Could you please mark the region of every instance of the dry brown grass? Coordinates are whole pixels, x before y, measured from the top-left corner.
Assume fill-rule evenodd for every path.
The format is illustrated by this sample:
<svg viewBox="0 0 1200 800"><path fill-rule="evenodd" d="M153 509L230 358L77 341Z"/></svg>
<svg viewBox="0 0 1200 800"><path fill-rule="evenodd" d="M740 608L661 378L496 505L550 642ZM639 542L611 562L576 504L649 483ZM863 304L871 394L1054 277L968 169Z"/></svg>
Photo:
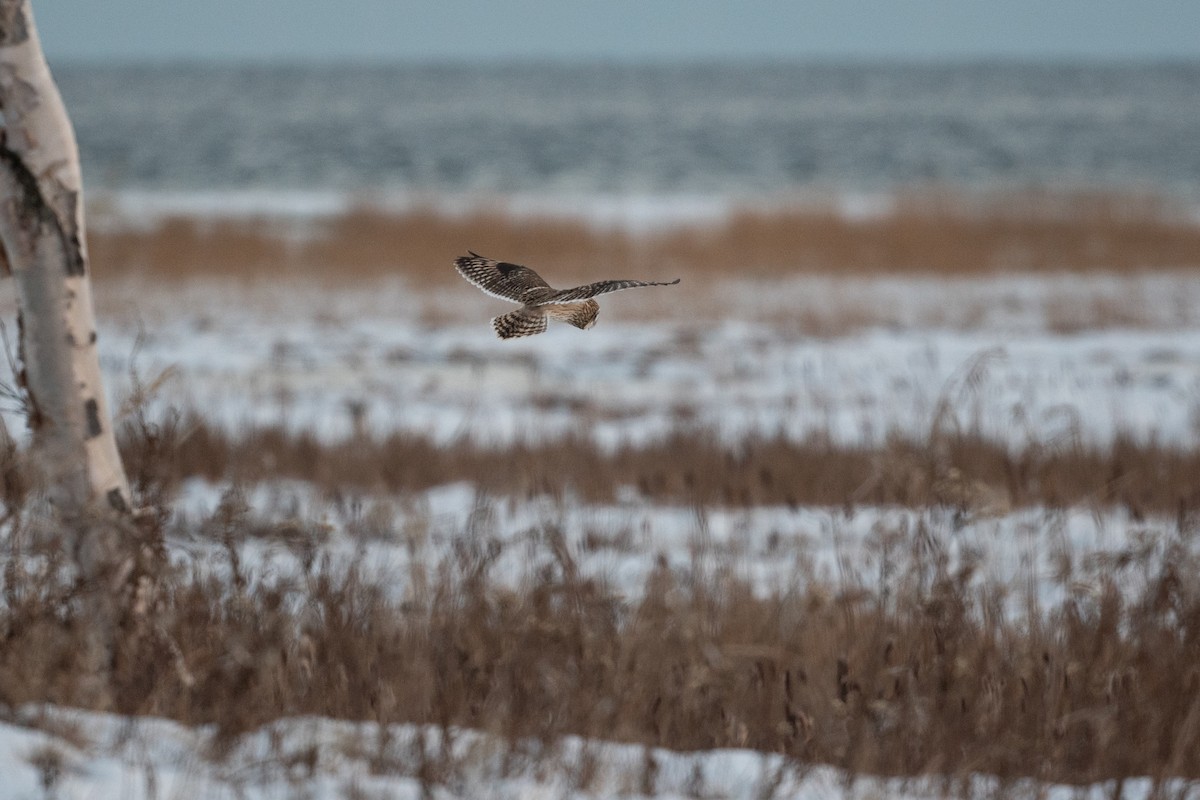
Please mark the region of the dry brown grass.
<svg viewBox="0 0 1200 800"><path fill-rule="evenodd" d="M455 481L467 481L490 493L524 497L544 493L602 502L613 501L623 487L635 487L645 498L670 503L739 506L771 504L845 506L876 504L955 507L965 513L998 513L1015 506L1122 506L1135 515L1184 513L1200 507L1200 452L1121 439L1108 449L1069 442L1058 446L1031 444L1017 451L974 435L936 433L927 441L896 440L878 449L838 446L819 440L797 442L780 438L750 438L732 448L707 432L680 432L652 444L607 451L584 439L569 438L497 449L462 440L446 447L419 436L398 434L382 439L359 438L326 445L307 433L289 433L276 428L253 430L233 437L195 417L174 417L166 423L126 431L122 450L131 473L163 498L183 479L193 476L248 484L276 478L301 479L328 490L351 487L372 492L416 491Z"/></svg>
<svg viewBox="0 0 1200 800"><path fill-rule="evenodd" d="M1132 548L1077 575L1068 565L1057 577L1064 601L1045 608L1032 578L1025 594L978 581L970 555L953 567L936 531L878 530L870 546L879 571L849 571L831 582L800 570L789 589L762 597L739 579L736 563L675 573L663 559L633 600L581 574L570 545L553 521L542 525L521 556L533 579L515 588L492 572L508 544L481 525L466 531L448 556L372 582L361 563L337 567L319 557L325 533L317 522L276 523L253 516L232 491L213 515L185 532L213 556L173 566L161 555L169 507L144 517L140 535L120 537L154 580L119 595L110 660L100 676L88 647L96 596L111 588L79 582L59 535L30 514L20 486L7 493L0 619L0 709L43 702L216 725L219 746L278 718L298 715L482 729L521 749L521 741L551 742L570 734L684 750L735 747L785 754L797 765L833 764L861 774L999 776L1001 789L1020 777L1078 784L1136 776L1200 778L1200 566L1195 555L1195 487L1183 488L1198 456L1124 444L1109 452L1029 452L1016 461L982 442L939 434L928 447L897 444L882 454L842 453L830 447L753 441L735 455L702 438L676 437L657 450L620 452L606 458L576 442L495 454L459 446L442 452L419 440L360 441L332 448L270 430L233 441L195 422L151 424L138 413L124 443L141 502L160 503L183 473L242 479L283 475L382 488L411 488L449 478L521 480L520 490L610 491L620 475L643 475L647 494L690 502L761 502L786 489L842 502L937 501L936 492L965 490L976 473L1048 502L1096 499L1095 482L1143 509L1179 506L1177 531L1160 547ZM301 575L289 576L242 563L240 545L262 539L308 553ZM453 779L454 765L391 749L380 739L379 769L409 769L430 785ZM403 531L347 533L404 541ZM604 479L580 476L583 459Z"/></svg>
<svg viewBox="0 0 1200 800"><path fill-rule="evenodd" d="M1113 272L1200 267L1200 226L1169 204L1151 198L1081 194L1053 195L1026 193L967 198L946 194L928 193L901 197L892 211L873 218L853 219L827 208L783 207L776 210L743 210L712 224L688 224L636 236L622 229L602 229L578 220L513 216L500 209L484 209L456 215L423 208L395 214L365 205L335 218L313 220L301 231L272 220L168 218L149 230L106 226L90 234L93 263L99 274L147 274L155 278L321 276L340 281L402 274L427 283L453 280L448 261L467 249L536 265L547 264L566 279L594 276L598 264L636 275L696 275L762 277L783 274L930 274L961 275L1072 270Z"/></svg>
<svg viewBox="0 0 1200 800"><path fill-rule="evenodd" d="M401 602L393 594L411 576L397 575L385 587L365 581L357 570L315 565L300 579L248 575L235 557L236 543L262 529L231 502L198 530L229 548L228 579L211 578L210 563L163 573L153 607L156 630L121 629L106 692L114 712L164 716L191 724L214 723L226 740L279 717L306 714L383 722L416 722L484 729L514 743L573 734L685 750L735 746L785 754L801 764L826 763L875 774L1024 777L1071 783L1139 776L1200 778L1200 582L1185 527L1170 548L1110 565L1098 592L1080 593L1062 576L1067 601L1052 609L1026 597L1027 616L1001 611L1009 597L977 585L968 566L950 571L943 553L925 537L881 536L878 550L889 569L879 583L821 583L800 575L791 591L763 598L719 571L684 581L663 565L651 574L639 599L626 601L578 574L572 555L552 526L543 531L544 550L530 555L540 579L521 589L505 588L490 572L504 544L480 530L442 564L428 565L426 591ZM54 570L54 551L12 544L8 557L49 557L38 571L7 570L0 616L0 704L43 702L91 707L90 672L80 653L88 590ZM1146 591L1125 600L1115 587L1133 575L1146 580Z"/></svg>

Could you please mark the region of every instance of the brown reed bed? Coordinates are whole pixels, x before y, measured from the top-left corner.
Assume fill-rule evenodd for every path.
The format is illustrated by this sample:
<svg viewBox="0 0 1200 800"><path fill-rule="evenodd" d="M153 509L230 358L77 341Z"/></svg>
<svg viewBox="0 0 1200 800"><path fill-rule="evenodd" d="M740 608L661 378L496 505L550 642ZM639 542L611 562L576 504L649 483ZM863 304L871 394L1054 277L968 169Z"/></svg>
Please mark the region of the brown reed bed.
<svg viewBox="0 0 1200 800"><path fill-rule="evenodd" d="M968 433L935 433L924 442L898 438L879 448L839 446L824 440L793 441L781 438L749 438L732 447L708 432L681 431L653 443L606 450L585 439L571 438L493 448L465 440L443 446L420 436L398 434L380 439L361 437L329 444L307 433L264 428L231 435L195 417L173 416L163 423L126 425L122 448L130 472L163 498L183 479L194 476L246 484L281 478L305 480L324 490L353 488L364 491L402 493L458 481L469 481L488 493L521 497L548 493L594 502L611 502L630 486L652 501L686 504L748 506L769 504L843 506L886 504L953 507L965 513L1000 513L1017 506L1099 506L1127 508L1134 516L1186 514L1200 507L1200 452L1121 439L1105 448L1073 443L1056 446L1033 444L1014 449Z"/></svg>
<svg viewBox="0 0 1200 800"><path fill-rule="evenodd" d="M998 796L1020 778L1079 784L1141 776L1200 779L1200 569L1185 543L1195 532L1181 527L1177 542L1109 566L1095 592L1077 592L1071 575L1061 577L1065 601L1052 607L976 582L969 564L953 570L928 536L881 535L885 577L824 583L801 573L789 591L764 597L721 570L683 578L663 565L652 573L636 599L617 597L597 582L580 577L569 548L547 527L544 550L522 556L536 565L537 580L514 590L490 574L503 545L480 530L442 563L420 565L379 585L364 579L356 567L333 568L317 559L302 577L258 575L236 555L236 543L258 527L237 507L225 507L197 530L226 548L227 556L172 569L162 562L154 592L140 591L136 602L155 624L119 625L102 686L80 647L91 623L89 592L62 569L62 548L24 536L9 537L0 618L0 708L46 702L215 725L222 743L281 717L300 715L441 726L448 742L455 728L483 729L509 742L515 757L529 740L548 745L569 734L683 750L735 747L785 754L798 768L827 763L858 773L945 777L948 795L958 780L985 773L999 777ZM398 751L382 736L376 744L379 770L409 769L431 783L453 780L454 764ZM1144 590L1123 595L1116 588L1132 576L1144 582ZM398 600L397 586L425 587ZM646 793L653 794L653 766L648 764ZM1010 599L1026 612L1004 612ZM23 557L43 566L22 570Z"/></svg>
<svg viewBox="0 0 1200 800"><path fill-rule="evenodd" d="M797 769L827 763L861 774L945 777L947 794L972 775L996 775L999 797L1023 778L1080 784L1139 777L1200 779L1200 567L1194 552L1197 454L1122 442L1109 449L1029 447L1015 455L972 436L935 431L923 445L897 441L878 451L841 451L827 443L750 440L731 450L707 435L681 433L657 445L605 453L577 440L496 451L402 437L324 445L307 436L267 430L231 437L183 415L151 423L140 408L124 429L123 449L141 502L150 505L135 534L121 530L134 567L128 592L119 592L106 668L97 672L94 643L99 595L120 584L80 582L66 547L43 515L28 512L26 489L6 481L0 580L0 714L34 702L215 725L215 758L243 733L288 716L438 725L448 742L461 727L489 731L521 758L531 740L550 748L566 734L684 751L731 747L785 755ZM600 499L631 483L650 498L688 503L943 503L974 513L997 490L1013 503L1120 503L1138 513L1177 512L1177 530L1162 543L1064 570L1056 577L1063 600L1046 607L1033 580L1004 588L979 577L969 555L952 566L938 531L878 530L869 546L882 568L823 579L799 566L791 587L765 596L738 578L737 563L676 571L663 559L634 597L582 575L560 527L547 521L521 552L530 578L517 584L493 571L507 544L480 524L439 561L413 559L406 571L374 580L361 563L338 566L320 556L325 543L319 520L272 525L230 497L212 515L186 530L191 545L207 547L204 559L166 559L164 540L171 490L187 474L234 482L296 476L324 486L403 491L449 480L471 480L496 492L570 492ZM402 748L381 734L373 763L439 785L472 766ZM239 546L268 536L312 554L298 576L256 568ZM404 543L404 530L347 533ZM5 474L20 467L20 454L5 454ZM645 794L654 793L653 763L646 763Z"/></svg>
<svg viewBox="0 0 1200 800"><path fill-rule="evenodd" d="M624 229L598 227L577 219L511 215L501 207L452 214L425 207L395 213L365 204L339 216L286 224L280 220L172 217L150 227L101 225L89 237L96 273L147 275L159 280L210 277L257 279L286 276L339 282L403 275L423 284L452 281L449 261L467 249L532 265L551 265L565 280L594 276L599 268L646 276L766 277L812 273L841 275L920 274L967 276L1012 272L1096 271L1113 273L1200 267L1200 225L1170 203L1146 197L1071 193L1006 193L971 197L929 192L899 196L891 210L866 218L850 218L831 207L784 205L775 208L743 209L712 223L683 224L636 235Z"/></svg>

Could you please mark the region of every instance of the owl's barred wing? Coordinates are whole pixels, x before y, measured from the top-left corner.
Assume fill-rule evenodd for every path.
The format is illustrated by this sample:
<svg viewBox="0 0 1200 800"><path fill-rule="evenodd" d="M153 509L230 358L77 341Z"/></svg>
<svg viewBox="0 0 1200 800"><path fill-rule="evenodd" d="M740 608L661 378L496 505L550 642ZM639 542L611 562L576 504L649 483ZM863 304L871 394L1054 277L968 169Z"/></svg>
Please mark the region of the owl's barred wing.
<svg viewBox="0 0 1200 800"><path fill-rule="evenodd" d="M544 314L522 308L497 317L492 320L493 327L498 337L502 339L517 338L546 332L549 322Z"/></svg>
<svg viewBox="0 0 1200 800"><path fill-rule="evenodd" d="M489 295L502 299L524 304L537 303L545 296L553 294L554 290L533 270L525 266L497 261L480 256L469 250L470 255L457 258L454 263L457 270L463 277Z"/></svg>
<svg viewBox="0 0 1200 800"><path fill-rule="evenodd" d="M554 292L539 300L539 304L558 304L574 302L607 293L627 289L654 286L666 286L678 284L680 279L669 282L661 282L630 280L614 280L602 281L581 286Z"/></svg>

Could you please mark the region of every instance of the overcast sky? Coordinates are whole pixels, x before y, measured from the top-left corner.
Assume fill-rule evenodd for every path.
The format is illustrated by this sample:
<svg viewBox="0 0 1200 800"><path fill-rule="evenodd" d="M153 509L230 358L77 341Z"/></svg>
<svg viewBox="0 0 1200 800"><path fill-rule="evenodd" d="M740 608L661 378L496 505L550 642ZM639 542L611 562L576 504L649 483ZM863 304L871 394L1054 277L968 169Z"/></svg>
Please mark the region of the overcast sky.
<svg viewBox="0 0 1200 800"><path fill-rule="evenodd" d="M47 55L57 60L389 60L571 59L642 60L756 58L810 59L815 58L951 59L995 57L1053 59L1157 59L1200 58L1200 0L722 0L419 0L32 0Z"/></svg>

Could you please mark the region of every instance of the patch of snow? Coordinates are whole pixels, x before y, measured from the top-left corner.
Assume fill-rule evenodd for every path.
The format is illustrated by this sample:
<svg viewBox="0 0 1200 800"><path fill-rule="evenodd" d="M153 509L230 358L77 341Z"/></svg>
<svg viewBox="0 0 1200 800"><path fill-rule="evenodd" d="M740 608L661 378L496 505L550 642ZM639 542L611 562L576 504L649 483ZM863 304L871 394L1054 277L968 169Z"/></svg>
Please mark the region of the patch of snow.
<svg viewBox="0 0 1200 800"><path fill-rule="evenodd" d="M1013 614L1023 613L1028 592L1042 609L1057 607L1069 595L1100 592L1106 576L1120 575L1120 590L1131 596L1145 588L1170 547L1198 556L1197 544L1179 536L1176 519L1133 519L1124 510L1052 509L1026 508L1007 514L972 517L950 509L857 506L849 512L842 508L759 506L747 508L701 508L646 503L636 499L621 504L591 505L546 497L527 499L491 498L467 484L453 484L402 497L350 494L331 501L300 481L248 486L243 499L259 518L300 525L297 536L267 536L237 543L242 570L257 580L301 578L313 552L329 555L336 571L353 565L365 579L389 588L397 601L410 597L417 576L433 574L439 565L490 552L488 577L504 586L530 585L559 570L556 552L569 554L580 577L596 581L629 600L637 600L660 563L680 580L714 585L736 579L761 596L785 594L815 583L830 587L867 587L881 591L910 574L952 573L969 566L980 591L1004 591ZM194 535L195 524L214 512L221 495L206 481L190 480L176 502L177 518L168 548L179 563L224 571L223 547L210 538Z"/></svg>
<svg viewBox="0 0 1200 800"><path fill-rule="evenodd" d="M686 753L571 737L546 745L535 742L508 742L478 731L402 725L387 726L312 718L282 719L241 738L226 752L218 756L212 727L189 728L161 718L127 718L51 706L25 706L0 725L0 775L4 775L3 796L17 800L51 797L117 797L134 800L162 797L245 798L260 799L302 797L320 800L357 796L407 798L555 798L650 797L793 798L797 800L886 797L909 800L944 797L948 788L946 778L889 779L849 775L831 767L807 765L775 755L743 750L717 750ZM1113 782L1077 787L1022 781L1005 787L1015 796L1043 797L1052 800L1099 800L1113 795ZM979 774L953 783L954 789L973 796L995 793L1000 787L994 779ZM428 782L420 778L421 751L431 758L446 755L449 766L444 777ZM1153 780L1144 778L1122 782L1122 797L1138 800L1152 796ZM1169 781L1159 788L1172 797L1186 790L1183 781Z"/></svg>
<svg viewBox="0 0 1200 800"><path fill-rule="evenodd" d="M398 431L427 435L442 443L464 436L493 445L584 433L605 444L647 441L685 425L713 430L730 443L747 436L821 437L845 445L880 445L893 433L924 440L933 424L973 432L1015 446L1068 439L1105 446L1120 436L1192 446L1200 442L1200 330L1107 330L1061 335L1040 331L872 330L832 339L805 337L767 324L727 321L711 325L623 323L586 332L563 329L526 340L503 342L492 337L484 319L477 324L428 328L401 318L371 316L367 311L333 322L295 309L288 315L216 306L183 312L152 327L113 323L101 340L101 356L113 394L128 395L131 353L144 377L174 371L152 411L175 407L203 409L207 418L233 431L242 425L282 425L330 440L344 438L353 430L352 404L362 405L368 432L380 435Z"/></svg>
<svg viewBox="0 0 1200 800"><path fill-rule="evenodd" d="M426 208L445 215L464 215L479 212L500 212L512 218L567 219L636 234L683 226L700 226L721 222L735 212L767 212L792 209L834 210L852 221L882 216L894 207L895 199L890 193L820 190L771 194L655 193L632 191L615 193L559 191L548 193L441 192L433 193L400 189L361 191L273 189L261 188L183 191L135 189L94 193L88 215L97 224L110 227L152 226L167 217L186 216L202 220L222 218L258 218L301 222L345 213L360 204L394 214Z"/></svg>
<svg viewBox="0 0 1200 800"><path fill-rule="evenodd" d="M750 435L824 438L845 445L878 445L894 434L924 440L933 425L980 433L1016 448L1073 440L1104 446L1120 436L1192 447L1200 443L1200 282L1188 273L1141 276L1029 276L974 280L797 278L770 285L743 280L714 289L726 304L716 316L680 313L655 322L614 319L586 332L555 325L545 335L507 342L495 339L487 322L498 306L464 284L460 293L421 289L398 279L337 291L274 284L186 283L166 289L112 284L100 292L100 354L110 395L120 400L131 392L131 366L145 383L170 371L149 409L152 416L172 407L201 409L208 420L232 431L244 426L281 425L332 440L348 437L357 422L370 434L417 433L443 443L463 437L494 445L582 434L605 446L644 442L681 428L711 430L731 443ZM1092 319L1087 308L1121 302L1145 325L1076 330L1072 321ZM877 323L820 336L809 334L805 315L854 316L856 306ZM429 309L450 309L446 319L426 320ZM631 305L655 298L628 293ZM24 428L9 408L10 429ZM11 297L4 297L0 309L11 314Z"/></svg>

